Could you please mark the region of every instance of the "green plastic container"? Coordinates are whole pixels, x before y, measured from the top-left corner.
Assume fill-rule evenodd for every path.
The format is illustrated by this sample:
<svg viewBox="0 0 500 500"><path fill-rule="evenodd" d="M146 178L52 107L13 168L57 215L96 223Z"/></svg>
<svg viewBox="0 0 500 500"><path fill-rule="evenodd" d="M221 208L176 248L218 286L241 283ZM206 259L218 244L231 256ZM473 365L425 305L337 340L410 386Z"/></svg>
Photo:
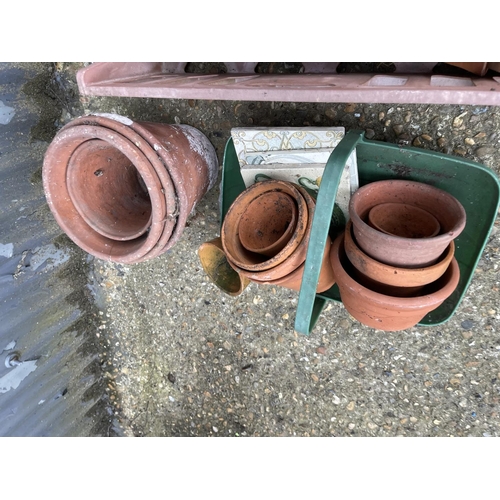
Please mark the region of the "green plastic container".
<svg viewBox="0 0 500 500"><path fill-rule="evenodd" d="M494 173L482 165L452 156L410 147L404 147L377 141L365 140L363 131L349 131L333 151L326 165L319 189L295 321L295 331L309 336L328 300L342 302L337 285L320 294L315 293L319 275L320 267L341 174L351 152L356 149L360 186L376 181L388 179L404 179L426 183L446 191L456 197L464 206L467 216L466 228L455 240L455 255L460 268L460 282L454 293L439 307L425 316L419 324L431 326L443 323L451 317L460 303L469 285L497 215L500 201L500 183ZM229 208L236 198L245 188L232 139L230 138L226 145L223 163L221 194L221 225Z"/></svg>

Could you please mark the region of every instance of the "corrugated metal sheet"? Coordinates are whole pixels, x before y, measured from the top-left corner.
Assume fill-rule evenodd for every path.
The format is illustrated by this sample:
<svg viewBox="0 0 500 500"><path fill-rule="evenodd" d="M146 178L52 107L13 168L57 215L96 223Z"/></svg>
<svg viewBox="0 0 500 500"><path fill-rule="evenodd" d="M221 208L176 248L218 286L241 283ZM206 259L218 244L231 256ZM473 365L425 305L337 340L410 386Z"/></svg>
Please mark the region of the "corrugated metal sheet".
<svg viewBox="0 0 500 500"><path fill-rule="evenodd" d="M86 255L68 241L54 221L46 205L41 179L41 167L47 142L33 141L30 133L43 117L44 110L23 92L25 82L36 80L50 82L50 64L31 64L1 63L0 68L0 351L0 436L87 436L120 434L109 403L96 342L96 311L88 285ZM8 360L17 356L21 363L8 366Z"/></svg>

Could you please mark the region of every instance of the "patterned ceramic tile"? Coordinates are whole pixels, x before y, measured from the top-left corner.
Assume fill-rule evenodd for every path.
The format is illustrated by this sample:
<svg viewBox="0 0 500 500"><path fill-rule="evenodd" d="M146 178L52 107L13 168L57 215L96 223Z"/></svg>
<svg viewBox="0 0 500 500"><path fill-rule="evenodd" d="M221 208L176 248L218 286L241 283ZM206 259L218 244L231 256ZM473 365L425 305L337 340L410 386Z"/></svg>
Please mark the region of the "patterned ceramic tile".
<svg viewBox="0 0 500 500"><path fill-rule="evenodd" d="M259 180L268 179L277 179L297 183L317 192L319 187L325 166L333 150L344 136L346 130L342 127L328 128L272 128L232 128L232 138L240 164L242 177L247 187ZM356 152L354 151L349 157L342 175L336 198L336 203L341 209L348 221L348 205L351 194L359 187L357 169Z"/></svg>

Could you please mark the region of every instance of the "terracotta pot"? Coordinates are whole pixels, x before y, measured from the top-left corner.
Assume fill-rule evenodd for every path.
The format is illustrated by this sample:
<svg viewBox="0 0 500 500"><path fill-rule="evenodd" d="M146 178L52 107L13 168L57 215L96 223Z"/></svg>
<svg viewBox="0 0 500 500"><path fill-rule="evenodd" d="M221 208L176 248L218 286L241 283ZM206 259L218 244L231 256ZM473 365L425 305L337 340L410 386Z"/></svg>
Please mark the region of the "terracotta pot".
<svg viewBox="0 0 500 500"><path fill-rule="evenodd" d="M368 214L368 222L370 226L384 233L406 238L430 238L439 234L440 230L440 225L437 219L433 215L426 211L415 206L402 203L383 203L373 207Z"/></svg>
<svg viewBox="0 0 500 500"><path fill-rule="evenodd" d="M309 241L315 207L315 201L304 188L300 186L295 186L305 201L308 215L308 220L304 235L300 243L291 255L270 269L265 269L261 271L257 271L244 269L238 266L228 257L230 263L234 269L251 280L257 282L267 282L277 280L283 278L291 273L304 263L307 253L307 249Z"/></svg>
<svg viewBox="0 0 500 500"><path fill-rule="evenodd" d="M89 253L101 259L133 264L153 249L162 233L166 216L166 203L161 191L161 184L155 170L145 155L128 141L108 130L91 126L76 126L59 132L49 146L45 155L42 175L47 202L58 224L75 243ZM117 150L115 159L124 155L137 170L147 188L151 202L151 225L148 231L137 238L125 241L110 238L93 229L79 213L68 191L67 178L68 164L73 154L84 142L97 139L104 141L108 146ZM105 181L108 162L106 158L101 157L106 163L99 166L93 175L96 180ZM113 200L114 195L107 192L106 197ZM127 220L119 222L124 228L127 224ZM94 216L100 213L95 211Z"/></svg>
<svg viewBox="0 0 500 500"><path fill-rule="evenodd" d="M216 181L218 166L215 151L203 134L192 127L178 125L152 124L165 132L157 138L142 125L118 115L97 116L89 115L75 119L60 130L46 152L43 170L44 189L50 207L58 223L73 241L89 253L103 259L126 263L135 263L158 256L172 246L183 231L186 217L194 205ZM78 158L94 162L90 154L92 147L98 152L100 145L107 151L106 164L99 164L93 173L77 164L84 165ZM116 165L110 166L110 159L121 162L127 172L124 178L125 186L118 187L120 176ZM102 196L82 192L86 183L86 178ZM185 193L175 187L172 178L176 176ZM150 225L145 221L150 197ZM125 217L131 207L134 215ZM91 141L92 145L82 146L85 141ZM129 159L127 166L121 155ZM96 140L104 141L107 145L96 143ZM133 181L135 167L137 182ZM133 188L138 190L132 195Z"/></svg>
<svg viewBox="0 0 500 500"><path fill-rule="evenodd" d="M228 262L222 246L221 237L216 238L204 243L198 248L198 255L203 268L206 273L214 284L225 293L232 296L240 295L250 282L247 278L243 276L233 269Z"/></svg>
<svg viewBox="0 0 500 500"><path fill-rule="evenodd" d="M298 211L296 201L289 195L282 192L273 191L261 195L250 203L240 219L238 232L241 243L246 250L270 257L275 255L284 248L290 239L296 228Z"/></svg>
<svg viewBox="0 0 500 500"><path fill-rule="evenodd" d="M331 240L329 236L327 236L326 244L317 287L316 292L321 293L331 288L335 283L335 277L330 260ZM267 281L255 281L262 284L279 286L293 290L300 291L305 266L305 262L289 274L279 279Z"/></svg>
<svg viewBox="0 0 500 500"><path fill-rule="evenodd" d="M357 244L353 232L353 228L352 221L348 221L345 232L345 251L348 258L352 265L361 273L368 278L394 287L420 287L435 281L442 276L448 267L454 255L455 245L452 240L448 247L435 264L431 266L422 268L406 268L391 266L380 262L372 258L363 251Z"/></svg>
<svg viewBox="0 0 500 500"><path fill-rule="evenodd" d="M175 125L147 122L135 122L126 117L114 114L91 114L76 119L61 129L81 124L92 125L108 128L128 139L143 152L149 153L148 157L153 164L162 184L163 193L167 202L167 215L163 233L156 246L143 260L155 257L165 252L178 241L185 227L187 219L200 199L215 185L218 174L218 162L215 150L207 138L199 130L187 125Z"/></svg>
<svg viewBox="0 0 500 500"><path fill-rule="evenodd" d="M449 245L451 241L463 231L466 221L466 214L464 208L457 199L445 191L423 183L403 180L386 180L368 184L358 189L350 199L349 208L349 214L354 226L354 235L359 246L369 255L379 261L390 265L411 268L427 267L435 263ZM441 227L441 234L430 238L405 238L383 233L371 227L366 221L370 210L381 203L404 203L418 207L432 214L438 221Z"/></svg>
<svg viewBox="0 0 500 500"><path fill-rule="evenodd" d="M454 257L445 273L435 282L425 286L420 296L414 297L395 297L375 292L361 285L352 276L354 270L345 253L343 233L333 243L330 256L333 270L344 306L355 319L370 327L387 331L399 331L416 325L427 314L438 307L451 295L458 285L460 273L458 263Z"/></svg>
<svg viewBox="0 0 500 500"><path fill-rule="evenodd" d="M238 268L254 272L268 270L288 259L293 267L301 264L305 258L305 252L302 260L302 253L296 252L297 248L301 247L301 243L304 238L309 222L308 206L306 200L296 186L288 182L276 180L256 182L240 194L230 207L224 219L221 231L222 244L228 260ZM295 231L283 249L273 256L269 257L246 250L241 243L239 235L239 223L249 204L262 194L276 191L285 193L291 196L297 203L297 222Z"/></svg>

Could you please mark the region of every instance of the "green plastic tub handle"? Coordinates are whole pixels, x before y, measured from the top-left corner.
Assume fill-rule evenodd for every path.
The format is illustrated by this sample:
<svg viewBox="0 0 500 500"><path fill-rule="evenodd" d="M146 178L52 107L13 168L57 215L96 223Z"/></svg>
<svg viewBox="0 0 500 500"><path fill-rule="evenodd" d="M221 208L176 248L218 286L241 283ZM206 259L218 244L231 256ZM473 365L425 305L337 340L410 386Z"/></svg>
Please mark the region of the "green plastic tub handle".
<svg viewBox="0 0 500 500"><path fill-rule="evenodd" d="M298 333L309 335L315 325L326 302L324 298L315 295L319 278L320 270L335 201L342 174L347 161L352 152L365 135L363 131L352 130L348 132L332 152L325 167L318 193L305 264L305 267L299 294L297 312L295 322L295 329Z"/></svg>

